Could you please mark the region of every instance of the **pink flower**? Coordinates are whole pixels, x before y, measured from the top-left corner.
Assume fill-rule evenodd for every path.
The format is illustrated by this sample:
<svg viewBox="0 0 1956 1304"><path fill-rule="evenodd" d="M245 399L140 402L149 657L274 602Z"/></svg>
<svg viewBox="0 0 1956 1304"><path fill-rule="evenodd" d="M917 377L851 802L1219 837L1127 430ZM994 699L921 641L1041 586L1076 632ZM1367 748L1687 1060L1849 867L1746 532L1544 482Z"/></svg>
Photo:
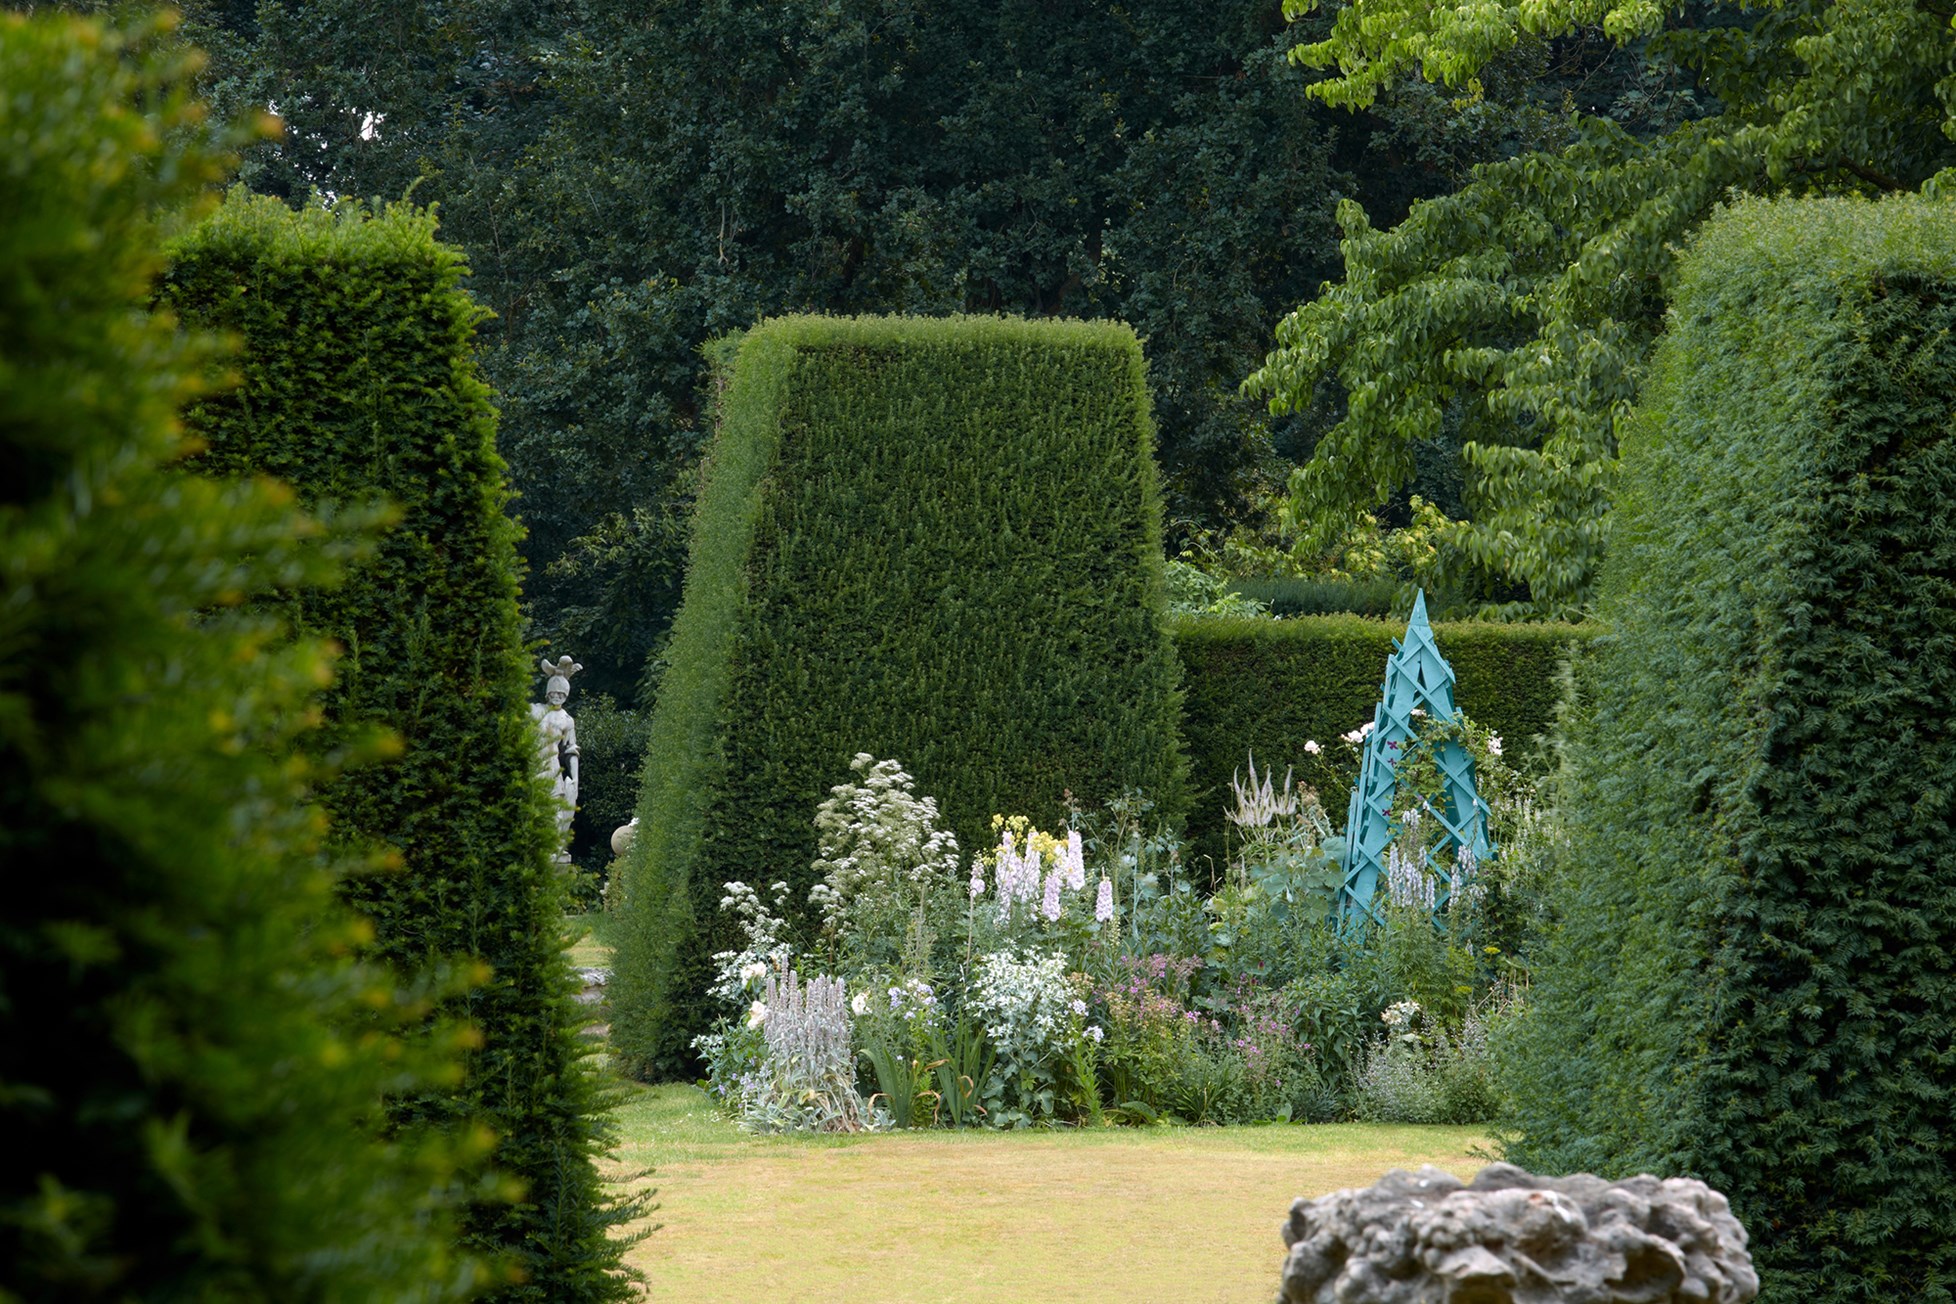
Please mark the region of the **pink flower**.
<svg viewBox="0 0 1956 1304"><path fill-rule="evenodd" d="M1041 912L1048 921L1057 921L1061 915L1060 893L1061 881L1060 872L1056 870L1046 876L1043 898L1041 905Z"/></svg>
<svg viewBox="0 0 1956 1304"><path fill-rule="evenodd" d="M1311 755L1317 755L1321 753L1322 749L1320 745L1314 740L1307 740L1304 746L1304 750Z"/></svg>

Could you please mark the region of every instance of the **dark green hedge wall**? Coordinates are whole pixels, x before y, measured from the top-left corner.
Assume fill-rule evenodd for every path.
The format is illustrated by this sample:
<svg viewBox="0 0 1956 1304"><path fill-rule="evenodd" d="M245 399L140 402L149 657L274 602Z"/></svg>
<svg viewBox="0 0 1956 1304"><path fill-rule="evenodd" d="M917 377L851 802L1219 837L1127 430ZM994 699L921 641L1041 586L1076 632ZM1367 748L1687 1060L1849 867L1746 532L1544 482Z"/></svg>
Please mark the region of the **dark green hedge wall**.
<svg viewBox="0 0 1956 1304"><path fill-rule="evenodd" d="M312 526L277 485L218 482L163 469L183 453L175 412L209 359L208 344L143 311L161 258L158 216L193 202L222 171L183 92L195 69L156 52L152 34L110 30L64 16L0 13L0 556L0 1134L0 1295L18 1302L158 1300L434 1302L467 1298L473 1273L453 1246L453 1150L423 1136L381 1141L367 1125L384 1088L449 1068L450 1054L404 1046L391 1027L417 994L344 957L363 926L334 901L339 859L321 854L317 814L303 804L309 771L288 758L331 660L318 640L292 640L241 596L330 578Z"/></svg>
<svg viewBox="0 0 1956 1304"><path fill-rule="evenodd" d="M485 1124L495 1132L494 1166L522 1186L520 1199L478 1201L468 1214L467 1243L507 1258L513 1279L501 1297L561 1301L629 1298L609 1228L630 1212L604 1197L592 1161L607 1134L596 1116L599 1092L580 1043L563 938L560 871L550 862L555 837L536 766L529 702L533 680L519 633L513 523L505 513L504 468L494 449L495 412L472 359L472 332L482 314L461 288L461 256L436 240L434 215L399 204L372 216L353 203L299 212L240 191L176 246L163 295L187 320L242 337L241 385L191 411L187 425L208 443L201 467L214 474L270 473L295 484L305 502L386 498L399 521L335 593L297 597L288 612L299 629L343 644L338 681L326 696L327 748L383 727L400 740L395 761L345 775L320 796L340 837L390 848L400 868L354 882L348 896L376 921L379 952L409 972L468 956L486 963L486 978L453 1007L482 1034L456 1090L397 1096L396 1120Z"/></svg>
<svg viewBox="0 0 1956 1304"><path fill-rule="evenodd" d="M1049 827L1059 819L1063 789L1093 801L1138 786L1179 812L1185 766L1176 740L1177 668L1166 628L1158 497L1141 352L1132 332L1118 325L1003 319L809 319L773 320L745 334L731 368L698 516L686 592L655 709L618 958L614 1044L635 1072L671 1076L691 1068L690 1040L710 1018L703 999L707 957L733 939L717 905L724 879L788 880L804 900L815 850L813 810L859 751L900 759L936 800L968 853L988 837L993 812L1025 812Z"/></svg>
<svg viewBox="0 0 1956 1304"><path fill-rule="evenodd" d="M1510 1153L1533 1168L1696 1174L1730 1194L1753 1239L1768 1304L1951 1300L1956 1273L1956 879L1956 439L1956 227L1945 204L1903 200L1742 203L1712 221L1690 249L1638 417L1624 431L1624 470L1601 609L1614 630L1597 648L1573 745L1572 844L1554 950L1536 969L1538 1005L1515 1094L1522 1138Z"/></svg>
<svg viewBox="0 0 1956 1304"><path fill-rule="evenodd" d="M1370 719L1384 679L1385 664L1405 623L1350 615L1286 619L1187 617L1175 621L1174 639L1185 669L1182 729L1190 757L1190 787L1193 804L1188 826L1191 854L1220 868L1223 856L1223 810L1232 800L1231 775L1245 773L1251 752L1260 766L1295 767L1296 779L1318 787L1333 818L1341 821L1354 767L1338 737ZM1525 764L1535 739L1549 733L1560 694L1555 673L1574 645L1593 636L1589 626L1445 621L1433 627L1440 648L1457 673L1457 704L1475 720L1502 735L1511 760ZM1309 739L1326 749L1315 759L1303 749Z"/></svg>

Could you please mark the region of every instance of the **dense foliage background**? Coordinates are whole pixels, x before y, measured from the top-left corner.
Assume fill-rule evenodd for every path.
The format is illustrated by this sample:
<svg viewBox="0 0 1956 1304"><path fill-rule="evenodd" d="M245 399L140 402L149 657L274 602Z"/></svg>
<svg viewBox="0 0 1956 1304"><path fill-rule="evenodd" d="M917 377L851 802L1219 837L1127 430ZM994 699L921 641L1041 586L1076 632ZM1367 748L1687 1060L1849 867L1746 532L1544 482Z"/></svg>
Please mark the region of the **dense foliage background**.
<svg viewBox="0 0 1956 1304"><path fill-rule="evenodd" d="M1943 1229L1956 1224L1956 1186L1947 1117L1956 1079L1947 1047L1956 1019L1956 902L1947 885L1956 790L1947 706L1956 623L1956 445L1949 436L1956 391L1956 241L1940 201L1745 202L1716 218L1693 245L1641 407L1625 432L1625 476L1603 596L1611 633L1596 643L1572 750L1559 930L1536 964L1536 1000L1516 1086L1517 1162L1551 1171L1695 1173L1729 1195L1751 1234L1770 1300L1950 1300L1956 1260Z"/></svg>
<svg viewBox="0 0 1956 1304"><path fill-rule="evenodd" d="M1356 521L1415 482L1437 431L1454 430L1466 491L1416 569L1429 588L1482 612L1506 617L1581 614L1603 562L1618 420L1629 410L1677 274L1677 246L1729 194L1878 195L1944 189L1956 175L1956 42L1947 8L1908 0L1807 1L1763 6L1732 0L1665 6L1638 0L1428 6L1423 0L1355 0L1337 8L1327 39L1292 51L1299 62L1338 70L1309 91L1327 104L1363 109L1416 73L1478 100L1487 77L1530 49L1597 31L1639 56L1644 111L1627 123L1582 87L1569 101L1568 136L1477 167L1450 195L1416 207L1392 229L1353 202L1339 208L1345 274L1277 326L1278 346L1247 384L1277 411L1306 410L1328 389L1344 394L1343 413L1292 480L1292 513L1305 556L1336 545ZM1317 10L1317 0L1286 0L1287 14Z"/></svg>
<svg viewBox="0 0 1956 1304"><path fill-rule="evenodd" d="M390 5L383 16L349 0L189 0L187 31L215 53L206 84L224 109L278 108L288 135L248 156L242 179L297 204L311 190L439 203L444 236L469 254L475 296L498 315L484 326L484 368L503 410L501 437L525 523L529 628L588 664L581 689L629 702L676 609L701 428L702 342L776 312L1000 312L1123 319L1145 340L1173 546L1236 522L1262 523L1287 471L1339 410L1335 400L1277 420L1235 390L1270 345L1273 322L1339 268L1332 209L1355 197L1381 222L1462 182L1472 164L1566 141L1573 108L1645 134L1695 110L1690 78L1589 32L1527 44L1494 61L1471 96L1440 92L1409 77L1357 115L1328 109L1303 94L1310 77L1285 55L1328 24L1286 21L1272 0L1192 6L1167 0L989 4L878 0L626 4L608 0L478 0ZM1463 511L1457 432L1449 425L1422 446L1412 487L1456 516ZM1404 491L1384 511L1388 525L1407 519Z"/></svg>

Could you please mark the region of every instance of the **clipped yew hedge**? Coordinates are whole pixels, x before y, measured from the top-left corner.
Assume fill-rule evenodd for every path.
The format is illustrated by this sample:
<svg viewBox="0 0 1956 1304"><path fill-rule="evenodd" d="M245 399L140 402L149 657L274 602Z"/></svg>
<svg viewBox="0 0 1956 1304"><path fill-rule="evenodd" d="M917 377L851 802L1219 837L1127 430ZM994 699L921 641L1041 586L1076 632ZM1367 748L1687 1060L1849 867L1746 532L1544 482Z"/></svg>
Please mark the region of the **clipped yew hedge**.
<svg viewBox="0 0 1956 1304"><path fill-rule="evenodd" d="M1246 775L1251 753L1259 766L1293 767L1297 780L1318 786L1332 817L1341 821L1355 766L1338 737L1370 719L1382 685L1386 663L1405 622L1350 615L1323 615L1287 619L1184 617L1175 622L1174 638L1185 671L1182 727L1190 758L1190 787L1193 804L1188 826L1192 854L1221 868L1224 849L1222 811L1232 801L1231 776ZM1444 621L1433 626L1437 643L1457 674L1456 703L1472 718L1503 736L1511 760L1526 761L1535 740L1548 734L1562 693L1559 670L1574 648L1593 636L1592 626ZM1314 758L1304 747L1314 739L1324 750Z"/></svg>
<svg viewBox="0 0 1956 1304"><path fill-rule="evenodd" d="M614 1045L633 1071L652 1076L684 1075L694 1066L690 1042L712 1017L704 996L709 957L736 937L718 906L724 880L787 881L804 902L815 850L814 809L860 751L901 760L939 805L967 853L989 838L992 814L1023 812L1049 828L1061 818L1063 791L1094 801L1137 787L1179 812L1185 767L1176 736L1177 668L1166 625L1157 482L1140 345L1124 325L983 318L933 320L791 317L748 331L731 356L697 517L686 591L655 708L614 982Z"/></svg>
<svg viewBox="0 0 1956 1304"><path fill-rule="evenodd" d="M1536 1012L1515 1092L1518 1161L1539 1169L1694 1174L1729 1194L1752 1236L1768 1302L1949 1301L1956 1277L1956 893L1956 485L1956 228L1946 204L1912 199L1743 202L1711 221L1690 248L1638 415L1623 431L1623 475L1600 608L1614 631L1598 644L1573 742L1572 842L1555 947L1536 968Z"/></svg>
<svg viewBox="0 0 1956 1304"><path fill-rule="evenodd" d="M292 484L307 504L385 501L396 521L335 592L296 596L283 610L299 630L343 646L337 680L326 695L322 750L352 745L382 729L399 742L394 760L345 773L319 794L338 840L383 851L396 867L349 884L347 896L376 923L376 951L408 973L479 960L482 980L445 1008L480 1033L453 1089L400 1093L392 1101L397 1122L487 1127L494 1136L493 1168L511 1187L470 1204L464 1240L508 1269L499 1298L562 1301L630 1299L611 1228L632 1212L604 1196L593 1162L605 1141L597 1085L576 1032L581 1021L564 952L562 874L552 863L555 835L528 709L533 685L517 607L515 536L489 392L476 373L471 337L483 313L462 290L463 258L437 239L433 213L399 204L373 214L352 203L300 211L239 191L176 245L162 295L188 322L233 333L242 343L237 387L192 409L186 423L208 446L197 462L210 475L272 474Z"/></svg>
<svg viewBox="0 0 1956 1304"><path fill-rule="evenodd" d="M177 410L208 363L210 343L145 310L162 253L158 219L194 205L224 167L185 92L195 67L161 51L162 29L109 28L65 15L0 13L0 640L0 1135L0 1300L21 1301L445 1302L472 1298L475 1273L453 1241L456 1139L410 1131L385 1139L372 1124L381 1093L452 1069L448 1048L395 1035L417 993L347 956L364 929L334 898L343 858L324 853L305 787L317 772L289 757L332 660L318 639L294 639L240 598L273 587L329 582L318 531L280 486L184 475Z"/></svg>

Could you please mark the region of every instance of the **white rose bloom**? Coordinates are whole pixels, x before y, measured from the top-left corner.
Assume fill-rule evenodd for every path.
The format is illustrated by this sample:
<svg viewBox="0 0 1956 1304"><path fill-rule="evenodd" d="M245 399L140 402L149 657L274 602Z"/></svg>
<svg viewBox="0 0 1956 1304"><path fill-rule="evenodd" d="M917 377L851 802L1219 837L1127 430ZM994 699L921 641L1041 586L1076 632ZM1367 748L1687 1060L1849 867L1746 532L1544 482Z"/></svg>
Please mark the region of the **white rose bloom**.
<svg viewBox="0 0 1956 1304"><path fill-rule="evenodd" d="M747 1027L751 1029L760 1026L768 1016L768 1008L763 1001L756 1000L751 1004L747 1020Z"/></svg>

